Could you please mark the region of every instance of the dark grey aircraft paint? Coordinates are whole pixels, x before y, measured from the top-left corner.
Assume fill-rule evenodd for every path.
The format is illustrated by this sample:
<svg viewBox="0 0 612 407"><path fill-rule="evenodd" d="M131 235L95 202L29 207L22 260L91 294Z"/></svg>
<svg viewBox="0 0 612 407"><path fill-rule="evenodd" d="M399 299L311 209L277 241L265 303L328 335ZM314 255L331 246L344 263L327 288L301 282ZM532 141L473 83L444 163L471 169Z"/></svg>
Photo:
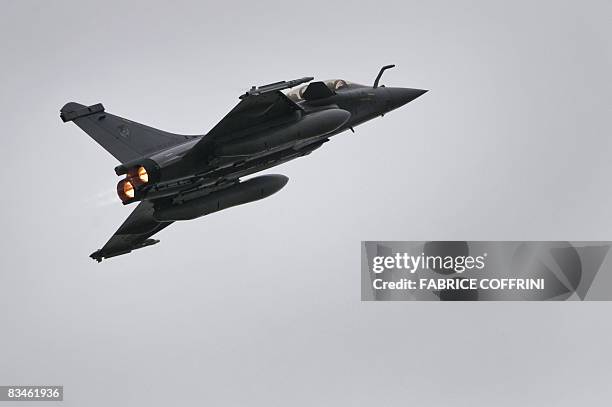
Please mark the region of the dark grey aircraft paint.
<svg viewBox="0 0 612 407"><path fill-rule="evenodd" d="M114 169L117 175L124 176L117 185L118 195L124 204L140 202L134 210L105 245L89 256L99 262L103 259L127 253L160 242L150 237L175 221L192 219L234 206L265 198L279 191L289 179L281 175L264 175L240 182L240 178L309 154L335 135L404 105L425 93L427 90L378 86L382 73L393 65L381 68L373 86L365 86L339 79L312 82L312 77L280 82L252 88L240 97L241 101L206 135L182 135L165 132L107 113L101 103L87 107L70 101L60 111L63 122L72 121L122 163ZM281 91L303 85L286 93Z"/></svg>

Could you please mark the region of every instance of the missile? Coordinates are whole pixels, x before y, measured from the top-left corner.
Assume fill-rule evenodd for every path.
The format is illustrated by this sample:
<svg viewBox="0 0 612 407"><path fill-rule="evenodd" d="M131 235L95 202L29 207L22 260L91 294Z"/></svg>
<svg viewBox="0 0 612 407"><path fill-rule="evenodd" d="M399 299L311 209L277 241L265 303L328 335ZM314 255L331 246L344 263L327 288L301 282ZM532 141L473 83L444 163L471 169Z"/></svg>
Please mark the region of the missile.
<svg viewBox="0 0 612 407"><path fill-rule="evenodd" d="M331 133L339 128L347 122L351 115L348 111L337 108L333 108L310 114L291 124L279 127L273 130L269 130L261 134L252 134L222 145L215 150L216 155L222 157L247 156L267 151L286 144L324 135Z"/></svg>
<svg viewBox="0 0 612 407"><path fill-rule="evenodd" d="M187 201L183 203L160 207L156 207L152 217L158 222L188 220L192 219L235 206L251 202L265 198L277 192L285 186L288 181L288 177L281 175L265 175L252 178L248 180L209 194L205 196Z"/></svg>

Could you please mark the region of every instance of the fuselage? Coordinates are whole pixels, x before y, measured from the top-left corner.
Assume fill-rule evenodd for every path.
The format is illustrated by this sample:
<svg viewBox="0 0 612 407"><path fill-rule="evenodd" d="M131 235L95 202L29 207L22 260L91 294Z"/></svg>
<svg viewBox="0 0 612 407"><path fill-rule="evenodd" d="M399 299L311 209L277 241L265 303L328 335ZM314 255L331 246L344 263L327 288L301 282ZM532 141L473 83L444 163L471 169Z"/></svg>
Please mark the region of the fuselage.
<svg viewBox="0 0 612 407"><path fill-rule="evenodd" d="M374 87L346 83L345 87L336 90L332 96L313 100L306 100L300 97L300 88L288 95L303 109L289 119L231 137L223 143L215 146L208 155L199 157L188 154L193 146L200 141L199 137L150 156L150 161L160 168L161 176L158 182L149 186L141 191L141 200L174 196L175 200L185 199L188 195L197 196L199 191L206 194L212 186L222 185L226 182L233 183L237 179L284 163L306 155L320 147L332 137L404 105L426 92L421 89Z"/></svg>

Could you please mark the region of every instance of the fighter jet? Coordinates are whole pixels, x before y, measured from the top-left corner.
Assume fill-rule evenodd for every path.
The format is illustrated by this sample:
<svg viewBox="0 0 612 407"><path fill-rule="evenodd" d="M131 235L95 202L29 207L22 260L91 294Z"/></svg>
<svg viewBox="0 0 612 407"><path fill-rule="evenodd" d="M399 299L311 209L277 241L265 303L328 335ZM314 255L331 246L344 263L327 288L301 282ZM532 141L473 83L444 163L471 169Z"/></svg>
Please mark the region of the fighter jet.
<svg viewBox="0 0 612 407"><path fill-rule="evenodd" d="M71 102L61 108L60 117L65 122L72 121L120 162L115 169L116 174L124 177L117 183L117 193L123 205L139 202L134 210L105 245L89 256L96 261L124 254L160 242L151 237L174 222L193 219L215 212L268 197L284 187L289 178L282 175L262 175L245 180L241 178L309 154L329 141L331 137L400 107L424 94L427 90L379 86L380 79L384 71L395 66L387 64L380 71L371 87L339 79L313 82L313 77L278 82L258 87L254 86L239 97L240 101L220 122L204 135L181 135L158 130L106 112L102 103L89 106Z"/></svg>

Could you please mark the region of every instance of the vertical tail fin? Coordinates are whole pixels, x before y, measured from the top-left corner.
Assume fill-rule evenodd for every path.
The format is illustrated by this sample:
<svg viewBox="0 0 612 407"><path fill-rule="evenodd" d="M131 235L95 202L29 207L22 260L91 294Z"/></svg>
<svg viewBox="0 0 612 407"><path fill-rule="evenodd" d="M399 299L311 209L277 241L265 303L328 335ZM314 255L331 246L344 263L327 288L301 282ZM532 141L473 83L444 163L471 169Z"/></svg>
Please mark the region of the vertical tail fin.
<svg viewBox="0 0 612 407"><path fill-rule="evenodd" d="M161 150L184 142L199 136L189 136L169 133L134 122L124 118L107 113L101 103L88 107L74 102L70 102L61 108L60 118L65 122L72 121L112 155L123 163Z"/></svg>

